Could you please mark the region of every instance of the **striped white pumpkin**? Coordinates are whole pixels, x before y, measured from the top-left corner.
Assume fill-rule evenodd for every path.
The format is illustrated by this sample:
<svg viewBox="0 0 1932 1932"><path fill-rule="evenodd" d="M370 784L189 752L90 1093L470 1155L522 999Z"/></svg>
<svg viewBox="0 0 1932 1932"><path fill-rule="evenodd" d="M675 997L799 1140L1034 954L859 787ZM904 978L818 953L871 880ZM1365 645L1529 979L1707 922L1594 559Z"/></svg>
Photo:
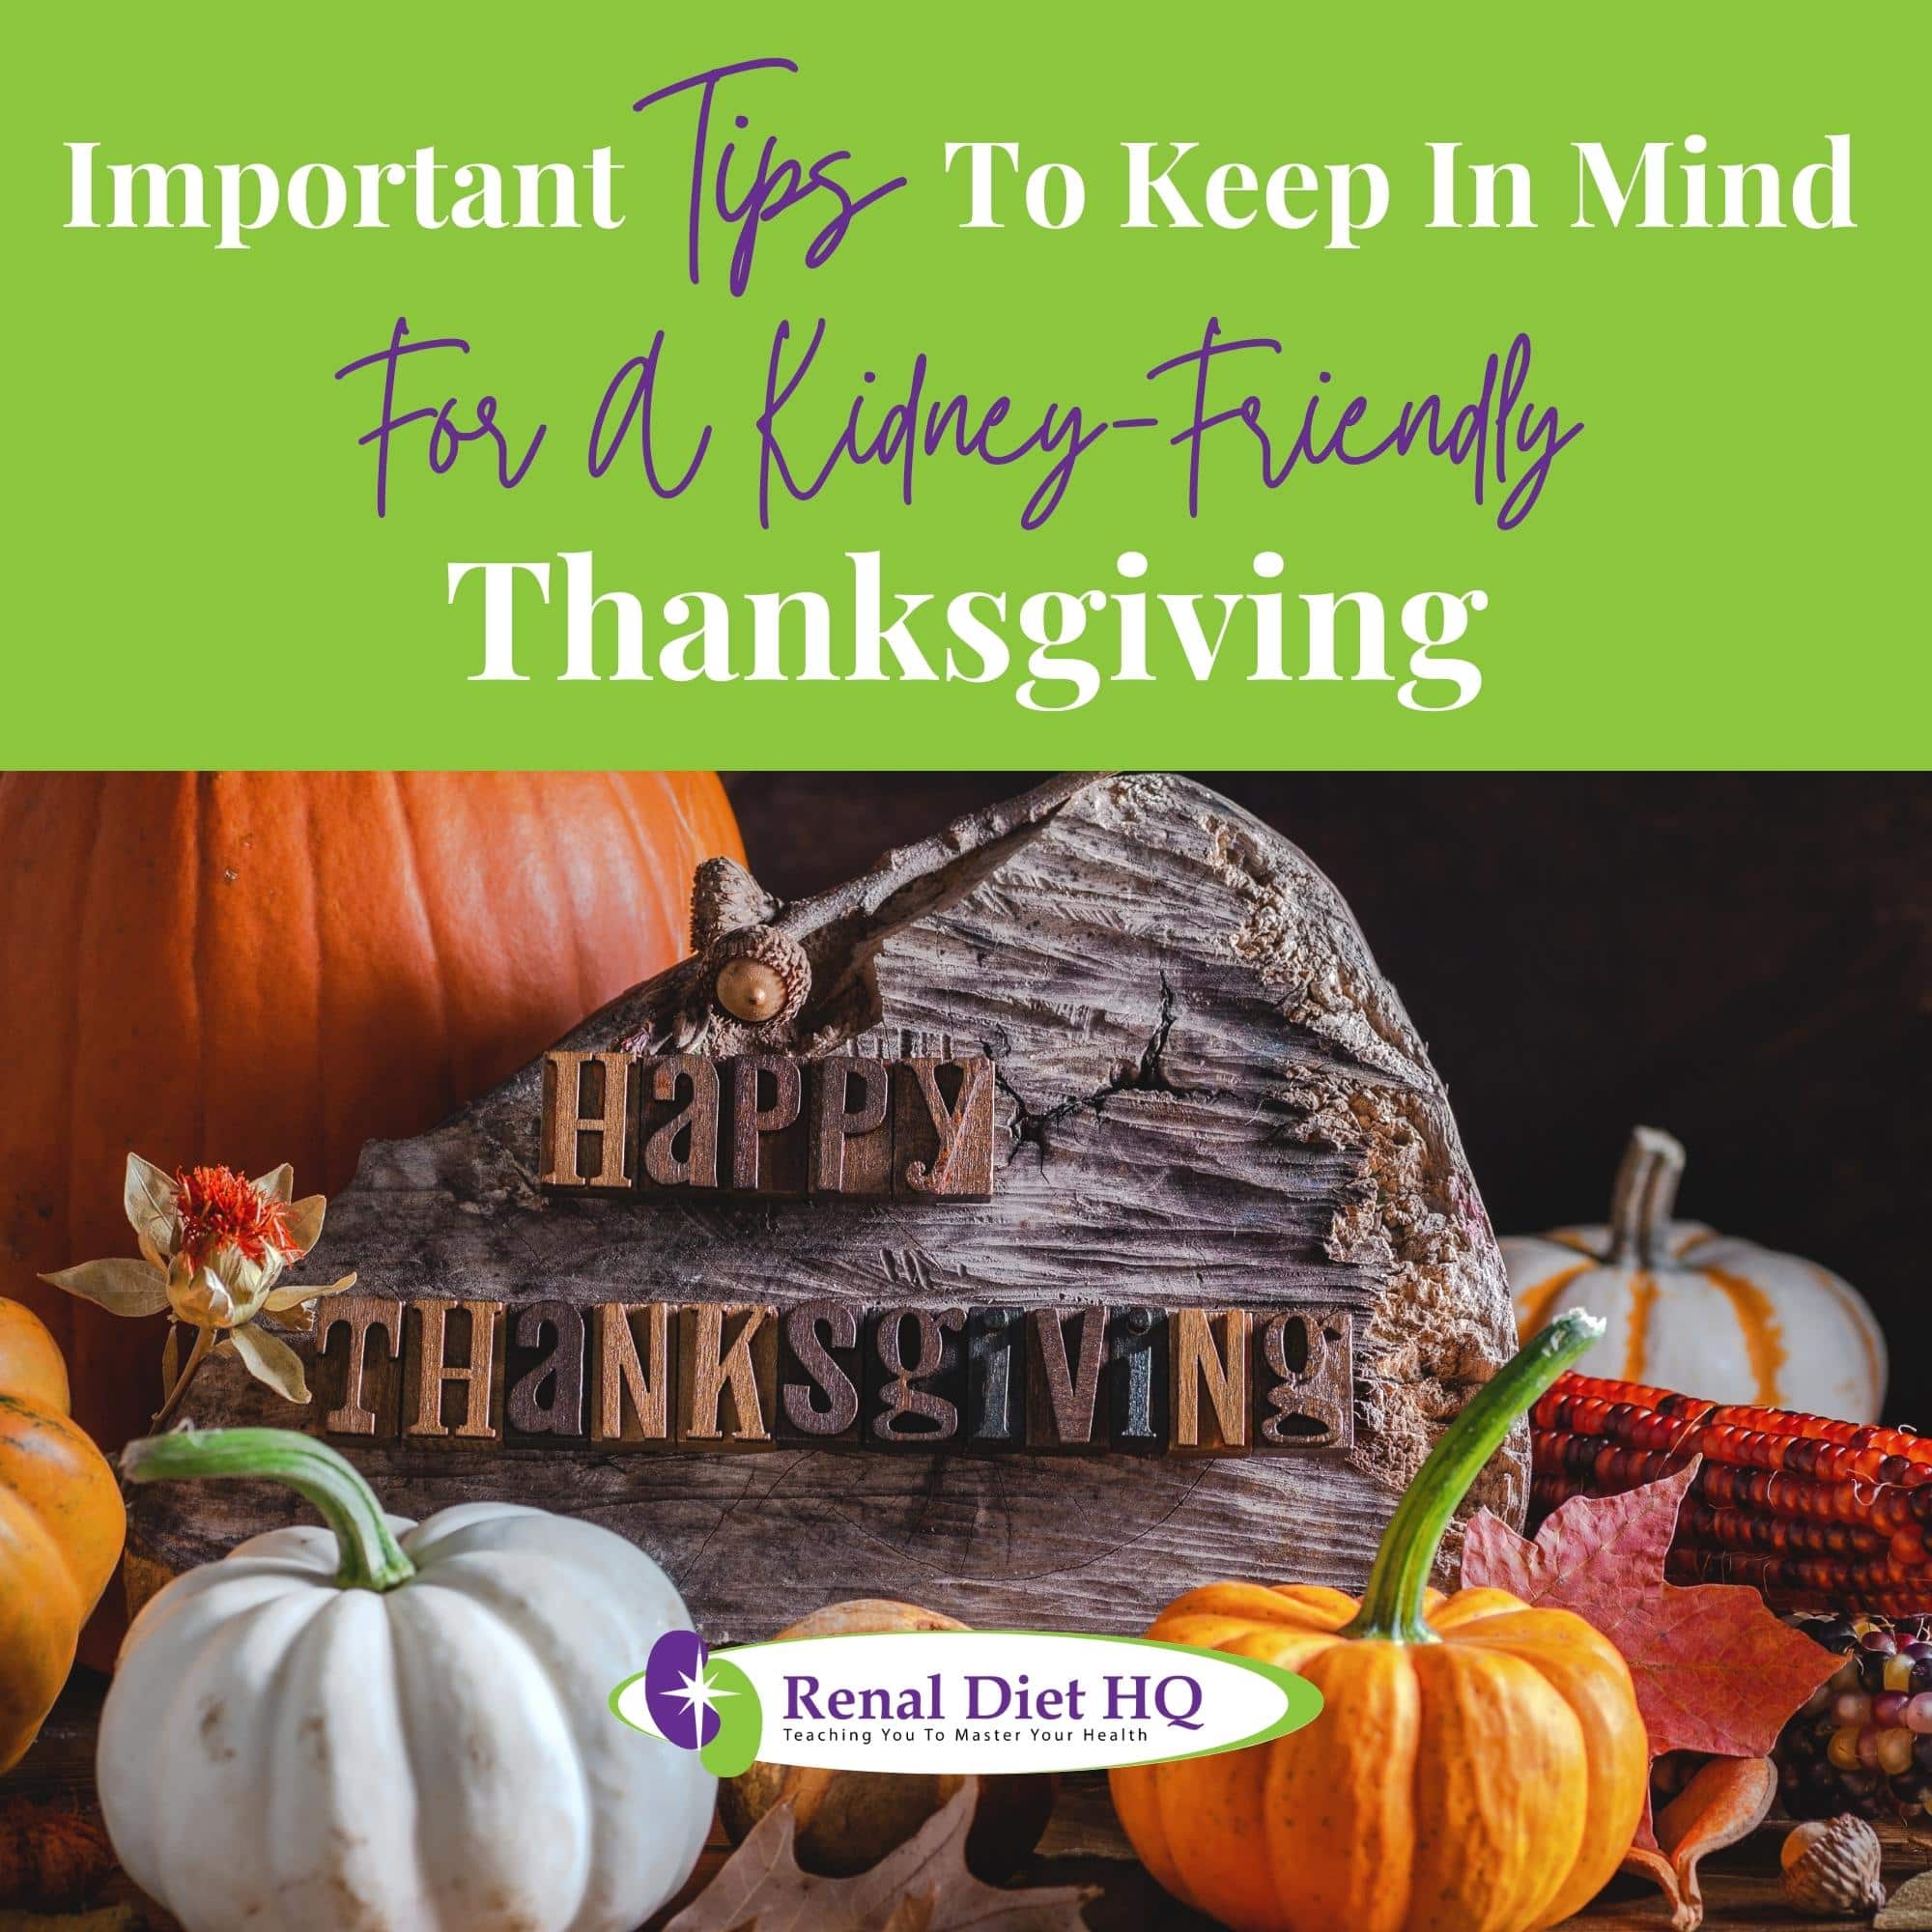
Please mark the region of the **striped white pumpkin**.
<svg viewBox="0 0 1932 1932"><path fill-rule="evenodd" d="M1640 1382L1719 1402L1776 1406L1854 1421L1877 1420L1886 1391L1887 1358L1883 1335L1863 1299L1837 1275L1810 1262L1670 1217L1686 1157L1680 1142L1657 1129L1635 1128L1617 1177L1608 1225L1567 1228L1500 1243L1524 1338L1566 1309L1584 1308L1605 1320L1607 1330L1579 1365L1580 1372Z"/></svg>

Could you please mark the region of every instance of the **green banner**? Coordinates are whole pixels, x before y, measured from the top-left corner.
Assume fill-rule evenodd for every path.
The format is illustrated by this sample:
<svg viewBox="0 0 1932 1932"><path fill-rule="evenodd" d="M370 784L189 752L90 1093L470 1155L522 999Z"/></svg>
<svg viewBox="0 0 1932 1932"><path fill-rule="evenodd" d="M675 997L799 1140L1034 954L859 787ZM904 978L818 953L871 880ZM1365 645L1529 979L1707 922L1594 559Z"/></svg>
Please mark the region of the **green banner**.
<svg viewBox="0 0 1932 1932"><path fill-rule="evenodd" d="M0 755L8 764L975 766L1097 763L1434 767L1894 766L1923 759L1922 489L1912 451L1923 311L1923 14L1896 8L1707 10L1645 3L1624 9L905 7L355 10L296 21L252 6L41 12L16 29L11 148L14 636Z"/></svg>

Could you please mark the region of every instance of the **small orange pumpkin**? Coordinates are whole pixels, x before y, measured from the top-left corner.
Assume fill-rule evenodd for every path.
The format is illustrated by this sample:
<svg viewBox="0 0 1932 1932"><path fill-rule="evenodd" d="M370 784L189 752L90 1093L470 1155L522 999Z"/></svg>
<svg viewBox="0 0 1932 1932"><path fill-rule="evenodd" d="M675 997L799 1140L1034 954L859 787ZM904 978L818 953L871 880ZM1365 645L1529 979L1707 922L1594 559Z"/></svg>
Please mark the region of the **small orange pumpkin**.
<svg viewBox="0 0 1932 1932"><path fill-rule="evenodd" d="M1529 1932L1576 1913L1617 1870L1639 1820L1647 1782L1648 1745L1626 1663L1610 1641L1571 1611L1531 1608L1502 1590L1471 1589L1447 1597L1425 1586L1442 1535L1457 1506L1516 1418L1602 1331L1602 1322L1575 1312L1558 1318L1513 1359L1451 1424L1395 1510L1360 1605L1340 1591L1315 1586L1217 1582L1184 1595L1155 1620L1149 1636L1255 1658L1300 1674L1321 1690L1324 1709L1310 1725L1264 1746L1109 1774L1116 1808L1142 1861L1178 1898L1242 1932Z"/></svg>
<svg viewBox="0 0 1932 1932"><path fill-rule="evenodd" d="M25 1305L0 1297L0 1773L16 1763L32 1742L72 1666L79 1632L113 1572L122 1548L125 1514L115 1475L96 1446L70 1417L66 1365L47 1329Z"/></svg>

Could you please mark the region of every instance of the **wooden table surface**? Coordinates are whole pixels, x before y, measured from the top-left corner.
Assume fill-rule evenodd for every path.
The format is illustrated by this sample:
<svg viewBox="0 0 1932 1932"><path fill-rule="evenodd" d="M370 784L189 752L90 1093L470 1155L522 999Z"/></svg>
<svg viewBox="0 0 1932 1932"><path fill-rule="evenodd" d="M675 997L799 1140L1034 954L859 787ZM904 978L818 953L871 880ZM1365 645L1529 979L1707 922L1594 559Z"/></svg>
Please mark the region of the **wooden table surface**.
<svg viewBox="0 0 1932 1932"><path fill-rule="evenodd" d="M1020 1883L1097 1885L1101 1893L1086 1910L1092 1932L1214 1932L1211 1923L1165 1895L1134 1859L1113 1814L1102 1776L1065 1778L1059 1808ZM79 1670L26 1759L0 1781L0 1805L21 1801L97 1813L93 1771L95 1736L104 1679ZM1861 1918L1825 1919L1797 1916L1779 1897L1776 1865L1779 1830L1771 1828L1748 1842L1705 1862L1706 1932L1850 1932L1870 1922ZM1670 1916L1660 1892L1634 1881L1618 1880L1589 1910L1568 1922L1573 1932L1669 1932ZM116 1872L90 1904L129 1907L134 1917L126 1922L156 1932L177 1932L177 1922ZM1932 1845L1888 1836L1887 1884L1892 1887L1932 1864ZM651 1923L658 1925L707 1882L728 1854L722 1837L714 1838L684 1894Z"/></svg>

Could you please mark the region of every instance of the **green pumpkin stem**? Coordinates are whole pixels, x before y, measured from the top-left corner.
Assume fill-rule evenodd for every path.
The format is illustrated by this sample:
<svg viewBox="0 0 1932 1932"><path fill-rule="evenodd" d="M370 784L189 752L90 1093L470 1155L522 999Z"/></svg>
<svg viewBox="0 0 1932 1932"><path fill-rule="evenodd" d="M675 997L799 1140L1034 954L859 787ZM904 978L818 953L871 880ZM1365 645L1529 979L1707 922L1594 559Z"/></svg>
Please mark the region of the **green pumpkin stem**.
<svg viewBox="0 0 1932 1932"><path fill-rule="evenodd" d="M1486 1463L1507 1436L1518 1417L1605 1332L1605 1321L1580 1310L1570 1310L1545 1326L1470 1400L1446 1429L1398 1503L1378 1549L1359 1612L1344 1635L1419 1644L1438 1640L1424 1619L1425 1595L1440 1542L1456 1511Z"/></svg>
<svg viewBox="0 0 1932 1932"><path fill-rule="evenodd" d="M137 1439L123 1451L120 1467L128 1481L143 1482L166 1479L244 1478L273 1480L294 1489L315 1507L337 1538L339 1560L335 1580L340 1587L385 1591L410 1580L416 1568L397 1543L375 1494L355 1465L331 1446L302 1433L271 1428L239 1428L203 1432L183 1430Z"/></svg>

